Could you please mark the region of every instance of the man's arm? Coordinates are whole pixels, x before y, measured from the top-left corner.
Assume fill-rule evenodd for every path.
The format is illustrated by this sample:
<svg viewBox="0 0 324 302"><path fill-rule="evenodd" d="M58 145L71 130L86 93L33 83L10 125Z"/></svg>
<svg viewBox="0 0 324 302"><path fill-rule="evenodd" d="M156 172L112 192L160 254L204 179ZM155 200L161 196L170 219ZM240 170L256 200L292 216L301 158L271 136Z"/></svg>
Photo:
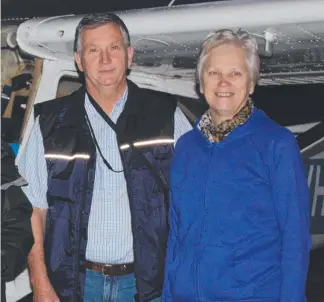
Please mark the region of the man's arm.
<svg viewBox="0 0 324 302"><path fill-rule="evenodd" d="M44 237L47 213L47 209L41 208L34 208L31 220L32 228L33 233L35 242L31 251L28 257L28 261L30 272L30 276L31 282L34 292L34 302L58 302L59 300L48 278L47 271L45 264L44 251Z"/></svg>
<svg viewBox="0 0 324 302"><path fill-rule="evenodd" d="M38 208L34 208L31 219L33 233L35 242L30 253L28 257L28 261L30 272L31 282L33 286L44 281L48 281L46 268L44 258L44 249L43 247L44 241L45 225L46 221L47 209Z"/></svg>
<svg viewBox="0 0 324 302"><path fill-rule="evenodd" d="M303 165L298 147L292 134L283 136L278 142L275 149L274 164L275 166L273 178L274 185L273 190L273 195L275 206L275 213L281 235L282 244L281 249L281 287L280 302L290 301L299 302L305 302L305 288L309 259L309 251L311 246L310 227L310 211L309 194Z"/></svg>
<svg viewBox="0 0 324 302"><path fill-rule="evenodd" d="M46 195L47 191L47 171L42 136L40 130L38 119L37 118L31 132L24 150L19 159L18 164L19 172L28 181L28 186L22 188L24 192L34 207L31 219L32 229L35 243L28 257L28 261L31 281L34 293L34 300L37 302L50 302L59 301L57 296L48 278L47 272L44 259L44 238L47 210L48 207Z"/></svg>

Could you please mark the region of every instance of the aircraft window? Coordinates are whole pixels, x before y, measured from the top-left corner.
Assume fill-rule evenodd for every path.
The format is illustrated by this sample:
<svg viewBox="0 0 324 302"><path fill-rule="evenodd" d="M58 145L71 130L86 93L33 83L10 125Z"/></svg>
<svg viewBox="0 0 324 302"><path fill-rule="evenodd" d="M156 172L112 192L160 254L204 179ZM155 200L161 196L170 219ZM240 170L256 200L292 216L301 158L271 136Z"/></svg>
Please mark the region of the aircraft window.
<svg viewBox="0 0 324 302"><path fill-rule="evenodd" d="M60 78L58 85L57 93L56 96L58 97L62 97L68 95L77 90L81 86L81 82L79 78L77 78L69 76L64 76Z"/></svg>
<svg viewBox="0 0 324 302"><path fill-rule="evenodd" d="M3 140L9 143L18 143L21 129L23 123L27 101L33 78L32 74L33 72L34 66L32 61L25 61L21 64L14 51L9 50L3 54L5 59L2 63L2 68L1 72L2 76L1 91L1 136Z"/></svg>

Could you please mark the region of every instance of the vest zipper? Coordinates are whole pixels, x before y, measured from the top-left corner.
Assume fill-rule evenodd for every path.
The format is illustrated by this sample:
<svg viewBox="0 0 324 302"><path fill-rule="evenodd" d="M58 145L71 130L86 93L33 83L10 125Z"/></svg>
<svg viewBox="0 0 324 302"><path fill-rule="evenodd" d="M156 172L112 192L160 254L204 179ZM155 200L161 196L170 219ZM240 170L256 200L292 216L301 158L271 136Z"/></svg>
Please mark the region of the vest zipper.
<svg viewBox="0 0 324 302"><path fill-rule="evenodd" d="M77 297L77 287L79 283L79 278L80 266L79 261L80 263L79 249L80 251L80 240L81 236L82 220L85 204L87 187L86 182L88 178L87 167L88 169L88 160L83 160L85 161L85 165L84 182L83 194L82 198L81 205L78 217L77 226L78 224L79 230L77 235L76 250L76 265L77 269L76 272L76 276L74 286L74 294L72 297L72 301L76 301L78 302Z"/></svg>

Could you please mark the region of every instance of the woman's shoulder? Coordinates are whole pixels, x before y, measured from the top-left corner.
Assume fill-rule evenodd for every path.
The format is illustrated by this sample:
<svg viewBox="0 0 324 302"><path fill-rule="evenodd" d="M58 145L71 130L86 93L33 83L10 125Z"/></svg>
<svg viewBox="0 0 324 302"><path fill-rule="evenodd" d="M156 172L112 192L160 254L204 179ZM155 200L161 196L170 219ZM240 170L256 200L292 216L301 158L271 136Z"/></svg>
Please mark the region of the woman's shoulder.
<svg viewBox="0 0 324 302"><path fill-rule="evenodd" d="M287 128L279 124L268 116L261 110L258 109L258 114L259 116L261 127L257 127L259 131L256 131L256 132L258 136L263 138L268 141L273 140L271 141L276 141L295 140L295 137L293 133Z"/></svg>
<svg viewBox="0 0 324 302"><path fill-rule="evenodd" d="M183 148L187 148L185 147L188 146L188 144L191 144L196 138L195 128L193 128L182 135L178 140L175 146L176 149L179 150Z"/></svg>
<svg viewBox="0 0 324 302"><path fill-rule="evenodd" d="M294 153L299 150L298 146L297 141L294 135L290 130L274 121L270 118L262 111L258 109L257 118L254 127L254 131L251 133L250 138L257 150L262 154L266 155L280 153L284 150L289 150Z"/></svg>

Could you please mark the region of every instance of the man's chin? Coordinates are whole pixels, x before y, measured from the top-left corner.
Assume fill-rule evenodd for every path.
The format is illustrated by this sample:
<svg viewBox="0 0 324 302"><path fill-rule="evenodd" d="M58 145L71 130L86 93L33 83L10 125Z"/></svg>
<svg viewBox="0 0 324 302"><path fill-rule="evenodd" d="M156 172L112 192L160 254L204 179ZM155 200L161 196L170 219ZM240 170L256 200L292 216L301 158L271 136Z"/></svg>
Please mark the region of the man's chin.
<svg viewBox="0 0 324 302"><path fill-rule="evenodd" d="M108 78L100 79L99 79L98 83L103 86L114 86L114 85L118 86L118 85L123 83L126 78L122 77L118 77L110 78L106 77Z"/></svg>
<svg viewBox="0 0 324 302"><path fill-rule="evenodd" d="M117 81L115 80L102 80L104 81L99 81L100 86L109 87L109 86L113 86L117 84Z"/></svg>

